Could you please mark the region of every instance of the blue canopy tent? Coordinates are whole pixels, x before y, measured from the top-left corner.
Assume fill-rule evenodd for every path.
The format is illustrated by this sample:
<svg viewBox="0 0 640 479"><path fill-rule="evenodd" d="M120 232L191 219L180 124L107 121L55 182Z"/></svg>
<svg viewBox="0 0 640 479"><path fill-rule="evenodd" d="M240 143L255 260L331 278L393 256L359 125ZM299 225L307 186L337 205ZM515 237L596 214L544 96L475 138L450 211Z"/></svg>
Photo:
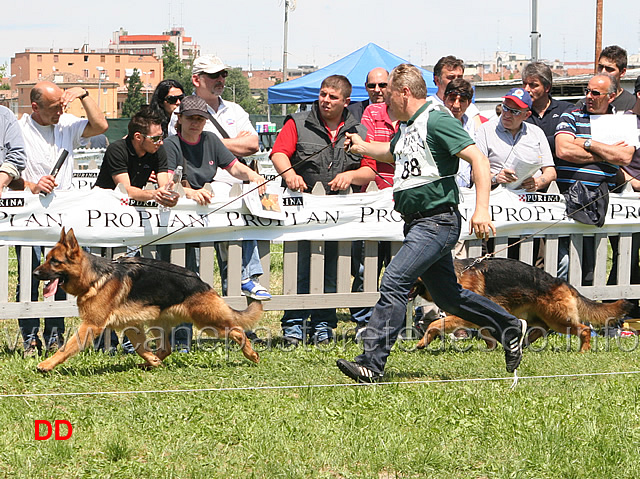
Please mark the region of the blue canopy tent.
<svg viewBox="0 0 640 479"><path fill-rule="evenodd" d="M390 71L396 66L407 61L372 43L370 43L343 58L323 68L299 78L276 85L268 88L268 104L311 103L318 99L320 85L325 78L334 74L340 74L345 76L349 79L353 86L351 97L351 102L366 100L368 95L364 84L369 71L377 67L383 67ZM437 89L433 80L433 74L427 70L421 69L428 89L428 94L435 94Z"/></svg>

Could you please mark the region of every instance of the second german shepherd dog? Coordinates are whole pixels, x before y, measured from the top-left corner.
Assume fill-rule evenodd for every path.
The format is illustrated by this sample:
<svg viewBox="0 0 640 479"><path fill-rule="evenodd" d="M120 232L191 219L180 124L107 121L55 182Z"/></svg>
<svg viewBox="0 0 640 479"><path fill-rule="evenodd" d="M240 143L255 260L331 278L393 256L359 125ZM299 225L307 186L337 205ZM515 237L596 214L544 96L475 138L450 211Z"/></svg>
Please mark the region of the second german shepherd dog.
<svg viewBox="0 0 640 479"><path fill-rule="evenodd" d="M182 267L166 262L140 257L125 257L113 261L87 253L80 248L72 229L67 234L63 228L58 242L47 255L46 261L33 272L36 277L51 284L58 283L69 294L76 296L81 322L76 333L54 355L38 364L38 369L44 372L49 371L83 349L102 333L105 328L123 329L138 353L145 361L142 367L158 367L171 352L169 338L171 327L184 322L191 322L206 332L228 336L240 345L244 356L257 364L259 357L247 339L244 330L249 328L261 317L262 307L260 301L252 302L243 313L231 309L214 290L194 273ZM153 326L154 337L158 339L158 350L154 353L149 348L144 329L146 325Z"/></svg>
<svg viewBox="0 0 640 479"><path fill-rule="evenodd" d="M614 325L631 310L632 304L624 299L609 303L599 303L585 297L566 281L552 276L543 270L514 259L502 258L488 258L472 266L474 259L454 260L454 266L458 281L462 287L489 298L515 316L527 320L529 332L525 343L529 344L541 337L550 329L560 333L576 335L581 339L580 351L584 352L590 349L590 328L585 323L600 327ZM423 337L418 344L417 348L423 348L442 332L451 332L461 328L477 328L479 327L456 316L448 315L429 324ZM419 295L431 301L427 289L419 279L410 294L411 298ZM495 339L481 330L481 336L490 348L495 346Z"/></svg>

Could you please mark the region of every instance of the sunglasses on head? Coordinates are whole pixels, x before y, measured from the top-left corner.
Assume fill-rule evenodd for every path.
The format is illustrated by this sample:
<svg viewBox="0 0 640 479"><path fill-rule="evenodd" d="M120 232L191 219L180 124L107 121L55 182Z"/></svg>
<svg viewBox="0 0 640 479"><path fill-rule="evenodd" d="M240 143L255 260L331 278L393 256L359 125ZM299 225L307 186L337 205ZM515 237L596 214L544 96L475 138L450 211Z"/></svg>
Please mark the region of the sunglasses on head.
<svg viewBox="0 0 640 479"><path fill-rule="evenodd" d="M216 79L220 77L226 78L229 74L230 73L226 70L224 70L214 73L203 73L207 76L212 79Z"/></svg>
<svg viewBox="0 0 640 479"><path fill-rule="evenodd" d="M598 97L602 95L606 95L606 93L600 92L600 91L588 88L586 88L585 91L585 95L586 97L589 93L590 94L594 97Z"/></svg>
<svg viewBox="0 0 640 479"><path fill-rule="evenodd" d="M524 111L508 107L503 103L502 105L503 113L510 113L515 117L519 116L520 114L524 113Z"/></svg>
<svg viewBox="0 0 640 479"><path fill-rule="evenodd" d="M377 86L381 89L383 89L387 87L388 83L386 82L381 82L379 83L368 83L367 82L366 87L370 89L375 89L376 85Z"/></svg>
<svg viewBox="0 0 640 479"><path fill-rule="evenodd" d="M160 143L163 139L164 138L163 135L155 135L153 136L147 135L144 136L152 141L152 143L156 144Z"/></svg>
<svg viewBox="0 0 640 479"><path fill-rule="evenodd" d="M175 96L170 95L165 97L165 101L170 104L175 104L179 101L181 101L184 99L185 95L183 94L179 95L175 95Z"/></svg>

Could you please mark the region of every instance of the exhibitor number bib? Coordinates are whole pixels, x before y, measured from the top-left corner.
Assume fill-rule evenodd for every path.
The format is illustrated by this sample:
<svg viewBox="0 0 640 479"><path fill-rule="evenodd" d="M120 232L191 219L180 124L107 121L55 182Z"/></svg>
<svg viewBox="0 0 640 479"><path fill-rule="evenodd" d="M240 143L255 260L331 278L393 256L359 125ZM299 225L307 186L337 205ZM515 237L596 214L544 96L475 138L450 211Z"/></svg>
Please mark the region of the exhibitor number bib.
<svg viewBox="0 0 640 479"><path fill-rule="evenodd" d="M442 178L427 143L427 124L430 112L440 107L431 105L409 125L403 123L400 127L400 135L393 152L395 161L394 184L394 191L402 191L434 182Z"/></svg>

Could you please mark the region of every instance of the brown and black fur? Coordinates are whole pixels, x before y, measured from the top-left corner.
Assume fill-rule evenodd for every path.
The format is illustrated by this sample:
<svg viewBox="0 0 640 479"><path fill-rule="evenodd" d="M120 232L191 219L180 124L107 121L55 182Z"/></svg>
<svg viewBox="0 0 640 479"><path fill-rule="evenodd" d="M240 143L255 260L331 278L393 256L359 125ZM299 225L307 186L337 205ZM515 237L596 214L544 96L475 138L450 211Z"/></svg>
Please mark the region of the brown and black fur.
<svg viewBox="0 0 640 479"><path fill-rule="evenodd" d="M78 244L72 229L66 234L63 227L59 241L48 254L44 263L33 272L38 279L45 281L58 279L60 285L67 293L77 297L77 304L82 321L76 333L55 354L38 365L39 371L49 371L83 349L102 333L105 328L123 329L138 353L146 361L142 366L149 368L159 366L171 352L169 341L171 327L184 322L191 322L199 328L221 336L227 335L239 344L246 358L256 363L260 360L243 331L250 328L261 316L262 306L260 302L252 302L245 311L239 312L230 308L214 290L194 273L182 267L169 263L142 257L127 257L114 261L92 255L82 250ZM158 348L155 353L148 349L148 342L145 333L145 326L149 326L158 342Z"/></svg>
<svg viewBox="0 0 640 479"><path fill-rule="evenodd" d="M614 325L630 311L632 304L623 299L609 303L599 303L585 297L566 281L554 277L540 269L514 259L504 258L488 258L469 268L475 259L453 260L458 281L463 287L488 298L500 305L513 315L526 320L530 329L525 343L529 344L541 337L550 329L560 333L576 335L581 339L580 351L584 352L590 349L590 328L585 323L598 327ZM442 319L431 322L417 347L423 348L442 332L451 332L461 328L477 328L479 327L456 316L449 315ZM430 301L431 299L422 281L418 280L412 292L413 297L419 295ZM481 336L489 347L494 347L496 343L494 338L485 331L481 330Z"/></svg>

